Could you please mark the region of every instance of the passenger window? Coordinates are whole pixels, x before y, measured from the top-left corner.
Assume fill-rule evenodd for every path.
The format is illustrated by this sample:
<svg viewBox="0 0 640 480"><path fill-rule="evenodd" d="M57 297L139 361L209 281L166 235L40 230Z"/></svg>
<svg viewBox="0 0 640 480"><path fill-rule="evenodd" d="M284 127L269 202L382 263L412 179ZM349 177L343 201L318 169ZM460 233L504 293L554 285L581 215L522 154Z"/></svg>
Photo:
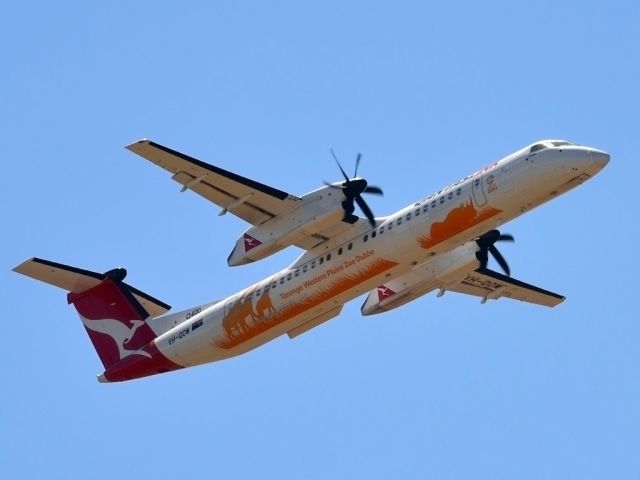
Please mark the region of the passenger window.
<svg viewBox="0 0 640 480"><path fill-rule="evenodd" d="M382 225L380 228L380 234L383 234L385 229L384 225L383 227Z"/></svg>
<svg viewBox="0 0 640 480"><path fill-rule="evenodd" d="M440 197L439 202L441 204L443 204L445 201L445 197L443 196L444 197Z"/></svg>
<svg viewBox="0 0 640 480"><path fill-rule="evenodd" d="M294 274L297 278L299 275L299 269L296 269Z"/></svg>
<svg viewBox="0 0 640 480"><path fill-rule="evenodd" d="M397 225L400 225L402 223L402 219L401 217L397 219Z"/></svg>
<svg viewBox="0 0 640 480"><path fill-rule="evenodd" d="M341 246L338 250L338 255L341 255L343 251L343 249Z"/></svg>
<svg viewBox="0 0 640 480"><path fill-rule="evenodd" d="M461 195L462 188L458 188L456 191L456 195L458 196Z"/></svg>
<svg viewBox="0 0 640 480"><path fill-rule="evenodd" d="M368 235L364 235L363 240L365 242L367 242L368 239Z"/></svg>
<svg viewBox="0 0 640 480"><path fill-rule="evenodd" d="M435 208L437 206L437 202L435 199L433 202L432 200L431 207L431 208Z"/></svg>
<svg viewBox="0 0 640 480"><path fill-rule="evenodd" d="M312 269L315 268L316 263L315 258L313 261L312 259L311 266Z"/></svg>
<svg viewBox="0 0 640 480"><path fill-rule="evenodd" d="M327 254L327 258L326 256L327 261L330 261L331 259L331 253Z"/></svg>
<svg viewBox="0 0 640 480"><path fill-rule="evenodd" d="M410 213L409 212L406 216L406 219L408 222L411 218L412 214Z"/></svg>
<svg viewBox="0 0 640 480"><path fill-rule="evenodd" d="M415 216L418 216L419 215L421 211L419 207L414 213Z"/></svg>
<svg viewBox="0 0 640 480"><path fill-rule="evenodd" d="M393 222L390 222L387 227L388 230L392 230L393 226Z"/></svg>
<svg viewBox="0 0 640 480"><path fill-rule="evenodd" d="M423 208L423 213L426 213L428 210L428 204L425 204Z"/></svg>
<svg viewBox="0 0 640 480"><path fill-rule="evenodd" d="M448 199L452 199L453 197L453 192L450 192L448 195Z"/></svg>
<svg viewBox="0 0 640 480"><path fill-rule="evenodd" d="M272 290L273 289L277 287L277 283L278 282L274 281L271 286Z"/></svg>
<svg viewBox="0 0 640 480"><path fill-rule="evenodd" d="M353 243L349 243L347 248L349 249L347 250L351 250L353 246Z"/></svg>
<svg viewBox="0 0 640 480"><path fill-rule="evenodd" d="M371 237L374 238L376 237L376 232L377 234L376 230L373 230L371 234Z"/></svg>
<svg viewBox="0 0 640 480"><path fill-rule="evenodd" d="M307 272L307 265L304 265L302 268L302 272L305 273Z"/></svg>
<svg viewBox="0 0 640 480"><path fill-rule="evenodd" d="M292 277L292 275L290 272L287 276L287 281L290 281Z"/></svg>
<svg viewBox="0 0 640 480"><path fill-rule="evenodd" d="M285 279L284 278L283 276L281 279L280 277L279 283L282 285L283 284Z"/></svg>
<svg viewBox="0 0 640 480"><path fill-rule="evenodd" d="M324 256L323 256L319 258L319 264L323 264L324 262Z"/></svg>

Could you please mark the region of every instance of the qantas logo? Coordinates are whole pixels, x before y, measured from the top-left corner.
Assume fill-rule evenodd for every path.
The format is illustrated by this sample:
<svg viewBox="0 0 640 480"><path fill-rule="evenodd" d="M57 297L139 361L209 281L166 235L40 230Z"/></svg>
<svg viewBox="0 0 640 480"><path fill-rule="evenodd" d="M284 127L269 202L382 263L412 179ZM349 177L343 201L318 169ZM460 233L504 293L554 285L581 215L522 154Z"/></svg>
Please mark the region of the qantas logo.
<svg viewBox="0 0 640 480"><path fill-rule="evenodd" d="M244 234L244 240L245 252L247 252L252 249L262 244L263 243L248 234Z"/></svg>
<svg viewBox="0 0 640 480"><path fill-rule="evenodd" d="M384 285L382 285L377 288L378 296L379 301L382 301L390 297L396 293L395 291Z"/></svg>
<svg viewBox="0 0 640 480"><path fill-rule="evenodd" d="M145 325L145 322L141 320L130 320L133 326L130 328L120 320L110 319L89 320L81 315L80 317L85 327L91 331L107 335L113 339L118 348L120 360L131 355L139 355L151 358L150 354L143 350L130 350L125 348L125 344L133 338L136 332L141 326Z"/></svg>

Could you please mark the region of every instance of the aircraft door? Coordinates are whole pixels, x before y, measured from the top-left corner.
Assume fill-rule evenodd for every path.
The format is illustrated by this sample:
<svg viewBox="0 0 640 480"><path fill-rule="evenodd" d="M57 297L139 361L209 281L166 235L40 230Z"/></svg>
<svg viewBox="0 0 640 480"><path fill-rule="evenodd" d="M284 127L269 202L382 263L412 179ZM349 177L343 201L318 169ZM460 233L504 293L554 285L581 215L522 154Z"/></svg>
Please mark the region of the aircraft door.
<svg viewBox="0 0 640 480"><path fill-rule="evenodd" d="M487 200L486 195L484 190L485 188L484 175L481 174L474 179L472 185L472 192L474 200L476 206L481 207L487 204Z"/></svg>
<svg viewBox="0 0 640 480"><path fill-rule="evenodd" d="M233 308L236 304L238 302L238 298L234 297L225 302L224 309L224 317L226 318L233 309Z"/></svg>
<svg viewBox="0 0 640 480"><path fill-rule="evenodd" d="M499 170L495 174L498 190L504 193L510 192L513 188L512 174L508 166L501 166Z"/></svg>

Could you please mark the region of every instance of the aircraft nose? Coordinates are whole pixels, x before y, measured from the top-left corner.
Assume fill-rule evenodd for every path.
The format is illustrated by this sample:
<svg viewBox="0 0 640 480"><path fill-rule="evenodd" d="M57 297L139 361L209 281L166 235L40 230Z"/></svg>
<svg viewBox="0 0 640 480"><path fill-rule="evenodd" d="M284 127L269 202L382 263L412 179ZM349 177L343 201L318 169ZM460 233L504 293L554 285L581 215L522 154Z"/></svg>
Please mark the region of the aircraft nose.
<svg viewBox="0 0 640 480"><path fill-rule="evenodd" d="M610 155L604 151L597 149L593 148L589 150L589 155L592 162L598 169L604 168L608 163L610 159Z"/></svg>

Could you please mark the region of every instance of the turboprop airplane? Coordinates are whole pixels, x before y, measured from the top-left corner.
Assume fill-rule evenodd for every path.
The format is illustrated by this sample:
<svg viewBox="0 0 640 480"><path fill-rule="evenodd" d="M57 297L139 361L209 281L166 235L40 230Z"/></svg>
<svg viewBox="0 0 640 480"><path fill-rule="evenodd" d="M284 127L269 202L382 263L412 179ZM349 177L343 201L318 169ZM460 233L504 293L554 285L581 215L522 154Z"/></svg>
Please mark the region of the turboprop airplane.
<svg viewBox="0 0 640 480"><path fill-rule="evenodd" d="M101 382L115 382L138 378L238 356L284 334L295 337L339 315L345 303L366 293L362 315L371 315L391 310L436 289L440 297L447 291L475 296L483 301L507 298L553 307L565 300L563 296L512 278L507 263L495 246L499 241L513 241L513 237L496 230L502 224L578 186L599 172L610 160L606 152L560 140L544 140L521 149L386 217L375 217L362 194L382 194L382 190L356 175L361 156L357 155L355 176L349 177L336 159L345 181L331 183L300 197L216 167L148 140L140 140L126 148L170 172L183 191L190 190L221 207L220 215L230 212L251 224L237 241L228 258L228 265L235 266L257 261L293 244L305 252L290 266L224 299L168 315L169 305L125 283L126 269L118 268L100 273L32 257L13 270L67 290L67 300L74 305L106 370L97 378ZM505 273L487 268L490 254ZM356 204L364 214L364 219L354 214Z"/></svg>

